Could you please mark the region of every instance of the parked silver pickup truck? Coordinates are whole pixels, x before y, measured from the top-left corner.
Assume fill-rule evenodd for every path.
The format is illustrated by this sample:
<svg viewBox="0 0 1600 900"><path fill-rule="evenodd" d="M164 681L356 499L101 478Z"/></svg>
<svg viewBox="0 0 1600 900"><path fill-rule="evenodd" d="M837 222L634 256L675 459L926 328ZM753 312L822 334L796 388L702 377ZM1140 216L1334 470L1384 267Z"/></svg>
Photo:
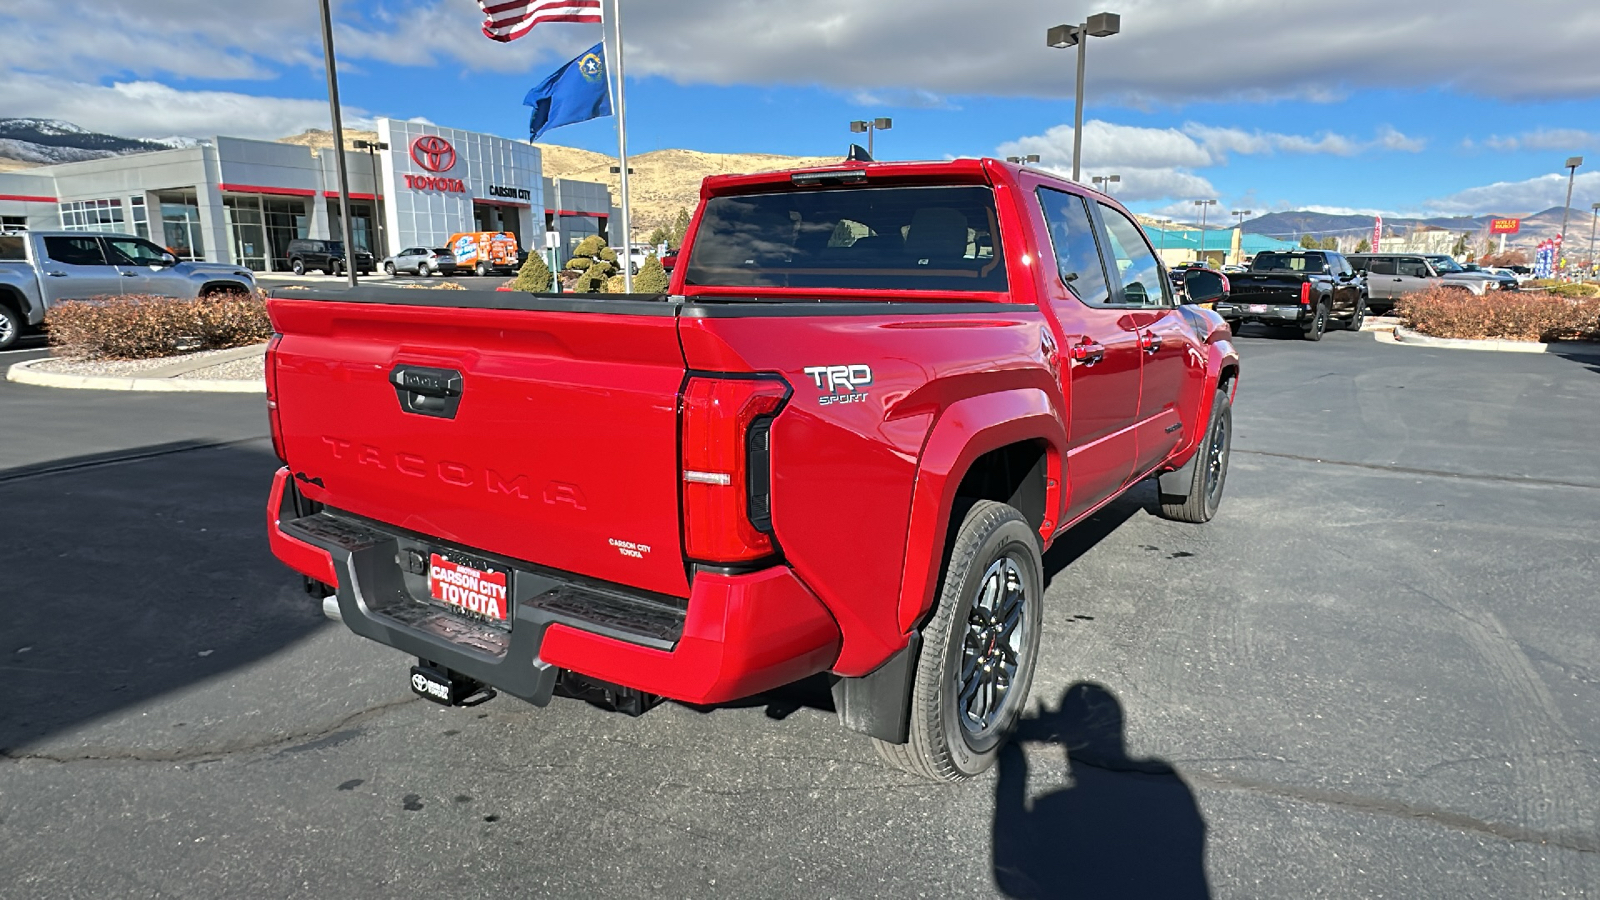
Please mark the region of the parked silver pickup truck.
<svg viewBox="0 0 1600 900"><path fill-rule="evenodd" d="M165 249L145 239L125 234L75 231L0 232L0 351L12 345L24 331L41 326L47 309L58 301L133 294L193 298L223 291L254 291L256 286L252 273L243 267L221 264L184 262Z"/></svg>

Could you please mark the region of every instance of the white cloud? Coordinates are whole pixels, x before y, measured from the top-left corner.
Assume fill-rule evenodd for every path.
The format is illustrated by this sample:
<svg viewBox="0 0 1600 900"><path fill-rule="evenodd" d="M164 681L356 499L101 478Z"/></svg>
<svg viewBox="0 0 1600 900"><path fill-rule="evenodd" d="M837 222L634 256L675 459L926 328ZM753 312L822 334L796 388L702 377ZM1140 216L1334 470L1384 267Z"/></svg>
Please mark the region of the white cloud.
<svg viewBox="0 0 1600 900"><path fill-rule="evenodd" d="M1391 126L1386 124L1379 127L1376 146L1389 150L1416 153L1423 151L1427 145L1426 139L1410 138Z"/></svg>
<svg viewBox="0 0 1600 900"><path fill-rule="evenodd" d="M1513 136L1493 135L1483 140L1483 144L1491 149L1503 151L1531 150L1561 152L1581 152L1588 150L1600 149L1600 133L1573 129L1540 129Z"/></svg>
<svg viewBox="0 0 1600 900"><path fill-rule="evenodd" d="M1430 209L1440 215L1529 214L1560 206L1565 202L1568 183L1567 174L1549 174L1517 182L1501 182L1468 189L1426 203ZM1588 211L1594 202L1600 202L1600 172L1578 174L1573 184L1573 209Z"/></svg>
<svg viewBox="0 0 1600 900"><path fill-rule="evenodd" d="M310 127L329 128L329 107L325 100L261 97L222 91L181 91L153 81L118 82L108 87L37 76L0 72L0 117L29 116L60 119L121 136L155 138L177 135L206 136L221 132L231 136L269 139L300 132ZM347 127L373 127L364 110L346 107L343 111Z"/></svg>
<svg viewBox="0 0 1600 900"><path fill-rule="evenodd" d="M1504 0L1344 0L1336 14L1315 16L1316 40L1263 39L1263 23L1287 22L1283 0L1202 0L1173 15L1169 0L1123 0L1121 35L1092 41L1088 80L1091 102L1145 103L1288 98L1325 102L1364 88L1440 87L1502 98L1591 97L1600 92L1600 67L1586 64L1600 38L1600 18L1572 0L1525 0L1516 6L1517 40L1474 40L1506 32ZM1069 97L1073 92L1072 53L1046 48L1042 35L1066 14L1055 0L1014 0L1003 7L975 9L968 0L811 0L783 3L742 0L678 0L628 5L629 70L685 83L819 85L851 94L902 90L939 96L1002 95ZM213 78L264 78L286 65L318 67L321 58L315 3L249 3L244 0L8 0L0 19L9 68L80 79L154 77L161 74ZM339 54L354 63L367 59L414 65L458 63L470 72L524 72L599 38L597 26L544 27L510 45L492 45L477 32L481 13L467 0L346 0L337 4Z"/></svg>

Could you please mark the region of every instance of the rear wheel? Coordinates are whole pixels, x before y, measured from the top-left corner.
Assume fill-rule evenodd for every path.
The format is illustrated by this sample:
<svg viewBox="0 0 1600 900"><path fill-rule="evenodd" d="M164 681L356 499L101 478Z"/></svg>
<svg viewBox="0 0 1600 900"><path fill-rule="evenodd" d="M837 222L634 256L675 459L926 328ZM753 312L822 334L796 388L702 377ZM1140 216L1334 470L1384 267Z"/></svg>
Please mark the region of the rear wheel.
<svg viewBox="0 0 1600 900"><path fill-rule="evenodd" d="M878 756L897 768L934 781L956 782L970 778L990 767L1024 708L1036 665L1042 625L1043 572L1038 536L1023 516L1011 506L988 500L975 502L966 512L956 537L933 617L924 628L911 697L909 739L904 745L873 739Z"/></svg>
<svg viewBox="0 0 1600 900"><path fill-rule="evenodd" d="M416 274L420 277L426 277L432 274L428 265L425 261L418 264Z"/></svg>
<svg viewBox="0 0 1600 900"><path fill-rule="evenodd" d="M1230 399L1226 388L1220 388L1215 395L1206 441L1199 450L1193 469L1193 476L1184 495L1160 494L1160 510L1163 518L1198 524L1208 522L1215 514L1220 504L1226 480L1231 447L1232 416Z"/></svg>
<svg viewBox="0 0 1600 900"><path fill-rule="evenodd" d="M1303 327L1303 338L1310 341L1320 341L1326 331L1329 313L1328 304L1322 302L1317 308L1312 322Z"/></svg>
<svg viewBox="0 0 1600 900"><path fill-rule="evenodd" d="M22 329L22 324L17 313L5 305L0 304L0 350L4 350L14 345L21 335Z"/></svg>
<svg viewBox="0 0 1600 900"><path fill-rule="evenodd" d="M479 262L476 267L475 270L476 275L480 277L487 277L490 273L490 268L485 262Z"/></svg>

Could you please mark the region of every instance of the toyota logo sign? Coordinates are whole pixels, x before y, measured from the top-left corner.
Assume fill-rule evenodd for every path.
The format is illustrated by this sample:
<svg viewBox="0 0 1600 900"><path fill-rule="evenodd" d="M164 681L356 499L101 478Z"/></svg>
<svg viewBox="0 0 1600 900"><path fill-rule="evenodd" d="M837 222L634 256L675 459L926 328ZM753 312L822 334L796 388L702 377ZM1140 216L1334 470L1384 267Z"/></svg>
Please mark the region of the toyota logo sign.
<svg viewBox="0 0 1600 900"><path fill-rule="evenodd" d="M425 170L433 172L444 172L453 168L456 161L456 152L451 143L442 137L434 135L424 135L415 139L411 145L411 156L415 162Z"/></svg>

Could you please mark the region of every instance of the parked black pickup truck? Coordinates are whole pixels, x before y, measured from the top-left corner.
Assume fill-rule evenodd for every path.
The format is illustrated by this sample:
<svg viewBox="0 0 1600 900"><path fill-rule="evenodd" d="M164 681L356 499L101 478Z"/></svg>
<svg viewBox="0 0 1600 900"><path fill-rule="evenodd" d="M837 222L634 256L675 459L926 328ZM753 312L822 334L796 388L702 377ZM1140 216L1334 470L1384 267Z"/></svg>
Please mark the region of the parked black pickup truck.
<svg viewBox="0 0 1600 900"><path fill-rule="evenodd" d="M1319 341L1332 320L1351 330L1359 330L1365 318L1367 297L1364 280L1340 253L1329 251L1264 251L1256 256L1248 272L1231 276L1231 297L1216 304L1215 310L1237 331L1244 323L1257 322L1278 326L1299 328L1306 340Z"/></svg>

